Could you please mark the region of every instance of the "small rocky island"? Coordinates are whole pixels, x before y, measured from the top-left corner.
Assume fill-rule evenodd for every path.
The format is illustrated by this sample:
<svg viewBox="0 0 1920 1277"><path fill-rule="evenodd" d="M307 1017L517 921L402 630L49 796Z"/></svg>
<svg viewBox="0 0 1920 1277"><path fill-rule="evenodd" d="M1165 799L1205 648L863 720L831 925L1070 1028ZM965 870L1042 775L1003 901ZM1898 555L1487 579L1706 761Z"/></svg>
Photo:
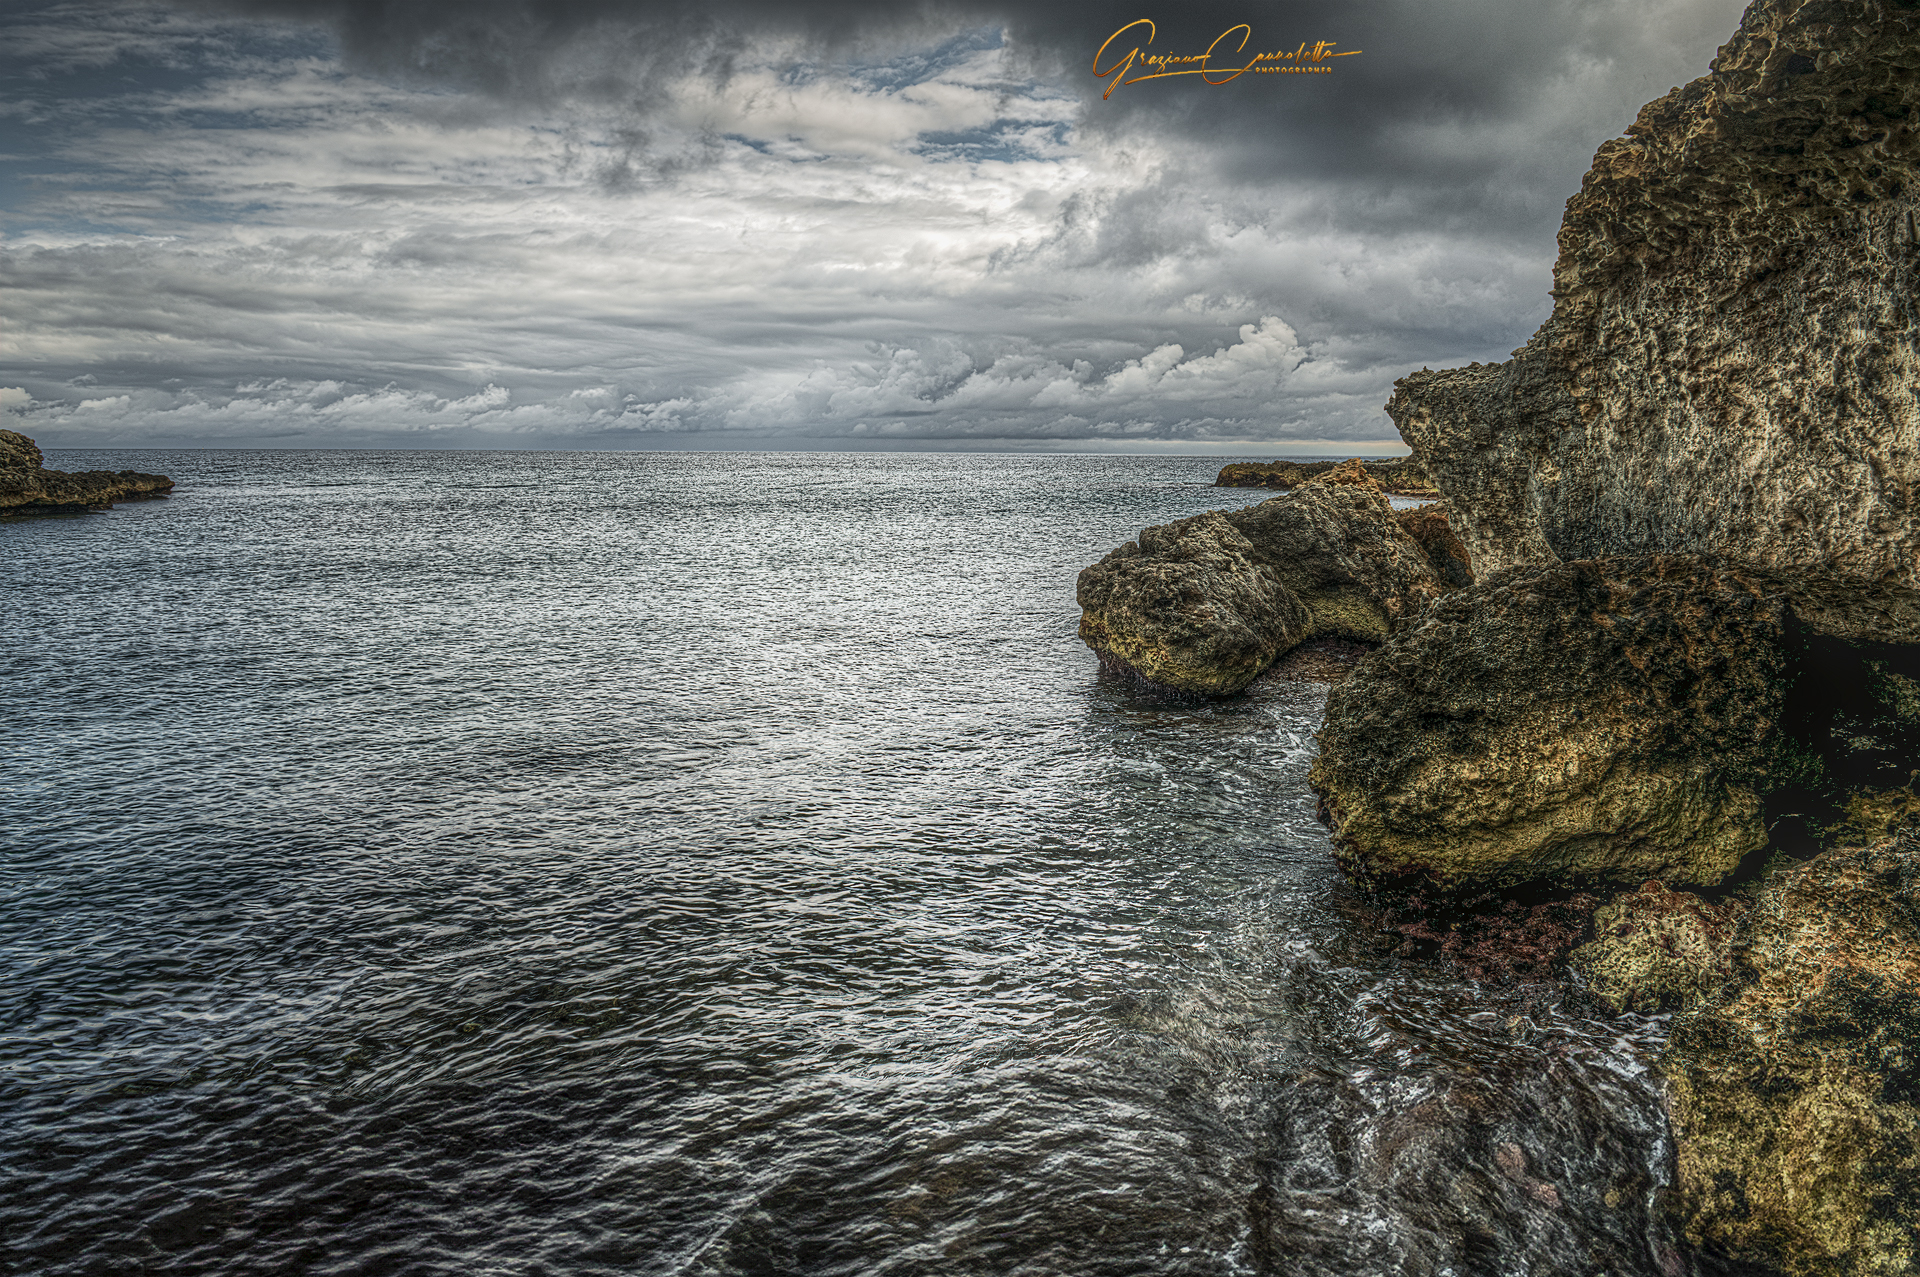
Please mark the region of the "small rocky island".
<svg viewBox="0 0 1920 1277"><path fill-rule="evenodd" d="M0 430L0 518L83 513L111 508L115 502L165 497L175 485L168 477L129 471L89 471L72 473L45 469L41 452L33 440L12 430Z"/></svg>
<svg viewBox="0 0 1920 1277"><path fill-rule="evenodd" d="M1440 494L1417 461L1411 458L1382 461L1355 458L1345 461L1296 462L1284 460L1232 463L1222 468L1214 485L1220 487L1256 487L1276 489L1290 489L1339 467L1359 465L1386 494L1425 499L1438 498Z"/></svg>
<svg viewBox="0 0 1920 1277"><path fill-rule="evenodd" d="M1385 926L1490 979L1547 973L1613 1012L1673 1012L1662 1064L1675 1144L1667 1211L1702 1259L1718 1270L1843 1277L1920 1272L1920 526L1920 8L1901 0L1756 0L1706 76L1647 106L1623 137L1603 145L1561 228L1552 317L1508 363L1415 374L1400 382L1387 410L1444 504L1395 514L1366 468L1222 473L1221 484L1286 487L1270 502L1152 528L1080 575L1081 633L1107 666L1187 694L1234 695L1302 640L1331 633L1374 645L1330 695L1312 780L1342 868L1373 895Z"/></svg>

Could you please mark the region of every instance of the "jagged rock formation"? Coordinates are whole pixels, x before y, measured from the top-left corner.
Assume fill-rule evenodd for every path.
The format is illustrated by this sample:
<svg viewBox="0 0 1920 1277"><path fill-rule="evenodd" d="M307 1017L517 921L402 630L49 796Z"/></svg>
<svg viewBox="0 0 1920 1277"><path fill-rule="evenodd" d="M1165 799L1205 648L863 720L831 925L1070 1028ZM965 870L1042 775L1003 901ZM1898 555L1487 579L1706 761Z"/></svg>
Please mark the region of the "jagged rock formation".
<svg viewBox="0 0 1920 1277"><path fill-rule="evenodd" d="M1347 474L1357 470L1366 474L1385 492L1401 496L1430 497L1439 495L1426 474L1412 458L1373 461L1354 458L1346 461L1230 463L1219 472L1215 486L1290 489L1310 480L1323 477L1337 470Z"/></svg>
<svg viewBox="0 0 1920 1277"><path fill-rule="evenodd" d="M1745 1271L1770 1268L1799 1277L1862 1277L1920 1270L1920 844L1910 832L1871 848L1836 849L1769 874L1734 936L1730 967L1743 975L1733 987L1675 1022L1666 1057L1677 1157L1676 1209L1690 1241Z"/></svg>
<svg viewBox="0 0 1920 1277"><path fill-rule="evenodd" d="M0 517L41 514L71 514L110 507L116 501L164 496L175 486L172 480L163 476L127 471L94 471L70 473L44 469L42 454L32 439L9 430L0 430Z"/></svg>
<svg viewBox="0 0 1920 1277"><path fill-rule="evenodd" d="M1255 547L1217 510L1143 531L1136 542L1130 542L1080 574L1077 596L1084 611L1078 633L1109 667L1123 670L1174 690L1216 696L1237 692L1310 632L1306 609Z"/></svg>
<svg viewBox="0 0 1920 1277"><path fill-rule="evenodd" d="M1445 497L1478 573L1578 558L1657 552L1711 553L1772 568L1797 587L1797 611L1828 633L1900 642L1920 641L1920 398L1920 179L1920 7L1907 0L1757 0L1706 76L1645 107L1624 138L1603 144L1561 227L1552 317L1509 363L1417 374L1401 381L1387 411Z"/></svg>
<svg viewBox="0 0 1920 1277"><path fill-rule="evenodd" d="M1336 854L1350 875L1394 894L1459 899L1523 884L1635 886L1652 877L1674 885L1712 885L1768 840L1762 797L1781 772L1779 725L1787 709L1789 612L1772 582L1689 556L1652 556L1517 570L1449 595L1386 646L1368 656L1331 695L1311 780L1334 832Z"/></svg>
<svg viewBox="0 0 1920 1277"><path fill-rule="evenodd" d="M1076 594L1083 612L1079 633L1106 665L1174 690L1214 697L1238 692L1287 651L1308 638L1329 636L1377 643L1416 617L1444 589L1420 546L1407 534L1378 490L1363 484L1314 482L1240 512L1209 513L1150 529L1081 573Z"/></svg>

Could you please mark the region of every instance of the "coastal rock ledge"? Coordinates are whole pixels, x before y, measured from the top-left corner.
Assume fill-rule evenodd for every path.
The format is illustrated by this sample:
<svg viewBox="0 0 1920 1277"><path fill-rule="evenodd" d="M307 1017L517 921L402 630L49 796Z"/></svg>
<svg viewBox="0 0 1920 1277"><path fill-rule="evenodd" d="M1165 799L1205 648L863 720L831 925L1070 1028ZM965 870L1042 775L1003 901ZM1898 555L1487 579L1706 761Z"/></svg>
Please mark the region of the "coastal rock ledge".
<svg viewBox="0 0 1920 1277"><path fill-rule="evenodd" d="M1079 574L1080 636L1109 668L1186 695L1225 696L1239 692L1286 652L1310 638L1339 638L1377 644L1410 623L1467 571L1464 560L1447 557L1458 547L1432 509L1421 512L1418 541L1372 480L1357 468L1315 476L1285 495L1233 512L1212 511L1149 529Z"/></svg>
<svg viewBox="0 0 1920 1277"><path fill-rule="evenodd" d="M41 452L32 439L13 431L0 429L0 517L83 513L110 508L117 501L164 497L174 488L174 481L165 476L128 471L91 471L71 473L45 469Z"/></svg>

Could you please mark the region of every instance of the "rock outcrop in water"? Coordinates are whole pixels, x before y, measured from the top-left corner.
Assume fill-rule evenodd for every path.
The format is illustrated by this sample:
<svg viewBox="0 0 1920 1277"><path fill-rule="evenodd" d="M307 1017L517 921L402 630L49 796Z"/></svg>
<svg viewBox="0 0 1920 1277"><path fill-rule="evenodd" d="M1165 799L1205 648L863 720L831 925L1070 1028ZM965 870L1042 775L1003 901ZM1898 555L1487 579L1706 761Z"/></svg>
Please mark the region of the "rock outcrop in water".
<svg viewBox="0 0 1920 1277"><path fill-rule="evenodd" d="M46 514L73 514L112 507L115 502L165 496L175 485L168 477L128 471L92 471L72 473L44 469L42 454L32 439L9 430L0 430L0 517Z"/></svg>
<svg viewBox="0 0 1920 1277"><path fill-rule="evenodd" d="M1335 637L1377 644L1419 615L1445 588L1421 544L1408 535L1380 491L1362 476L1362 482L1311 481L1283 496L1232 513L1211 512L1149 529L1080 574L1076 595L1083 612L1079 634L1106 665L1176 691L1215 697L1238 692L1287 651L1308 638Z"/></svg>
<svg viewBox="0 0 1920 1277"><path fill-rule="evenodd" d="M1384 461L1371 461L1356 458L1343 461L1292 462L1286 461L1231 463L1220 470L1215 486L1290 489L1315 478L1323 478L1336 471L1348 473L1357 470L1365 474L1384 491L1392 494L1419 498L1438 496L1437 491L1417 461L1407 458Z"/></svg>
<svg viewBox="0 0 1920 1277"><path fill-rule="evenodd" d="M1916 155L1920 148L1920 9L1904 0L1759 0L1713 63L1712 73L1646 107L1624 137L1603 145L1561 228L1552 317L1509 363L1417 374L1401 381L1387 411L1456 514L1456 527L1481 574L1568 559L1657 552L1715 553L1824 583L1801 598L1801 615L1831 633L1903 642L1920 641L1920 567L1914 511L1920 492L1920 244Z"/></svg>
<svg viewBox="0 0 1920 1277"><path fill-rule="evenodd" d="M1513 886L1551 896L1581 885L1642 886L1598 910L1594 938L1573 957L1591 993L1618 1010L1680 1009L1667 1058L1679 1179L1671 1201L1691 1241L1728 1270L1848 1277L1920 1271L1920 852L1911 831L1861 850L1920 810L1920 240L1920 5L1908 0L1757 0L1707 76L1646 107L1625 138L1603 145L1562 226L1553 316L1509 363L1419 374L1402 380L1387 410L1442 494L1478 578L1368 656L1332 695L1314 780L1349 871L1427 907ZM1673 888L1712 885L1763 860L1770 836L1772 869L1725 901Z"/></svg>

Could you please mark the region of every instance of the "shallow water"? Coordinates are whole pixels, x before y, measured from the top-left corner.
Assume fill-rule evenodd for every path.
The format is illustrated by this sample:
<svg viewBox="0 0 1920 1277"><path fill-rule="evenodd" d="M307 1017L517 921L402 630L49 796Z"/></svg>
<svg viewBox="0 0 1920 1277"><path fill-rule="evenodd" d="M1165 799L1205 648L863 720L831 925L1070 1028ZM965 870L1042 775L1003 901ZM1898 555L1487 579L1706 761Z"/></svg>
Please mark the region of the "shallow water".
<svg viewBox="0 0 1920 1277"><path fill-rule="evenodd" d="M1305 782L1325 687L1272 680L1232 703L1182 704L1105 675L1075 637L1074 574L1146 524L1272 495L1212 488L1206 459L859 455L128 451L49 454L50 466L154 469L180 480L179 496L97 515L0 524L10 636L0 662L13 707L0 749L6 987L0 1056L0 1237L18 1273L1333 1274L1681 1273L1653 1209L1668 1157L1645 1053L1654 1025L1588 1019L1544 988L1487 990L1392 956L1336 873Z"/></svg>

